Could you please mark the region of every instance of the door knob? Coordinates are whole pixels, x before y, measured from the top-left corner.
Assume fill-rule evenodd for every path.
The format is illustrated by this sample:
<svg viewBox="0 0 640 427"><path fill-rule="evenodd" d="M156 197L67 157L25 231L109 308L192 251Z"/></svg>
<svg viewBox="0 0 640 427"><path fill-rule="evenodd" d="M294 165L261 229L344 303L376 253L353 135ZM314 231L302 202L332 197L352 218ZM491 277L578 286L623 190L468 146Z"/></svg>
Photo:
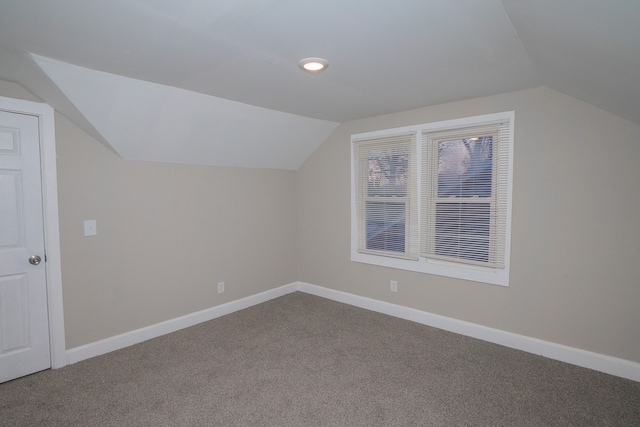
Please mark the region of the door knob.
<svg viewBox="0 0 640 427"><path fill-rule="evenodd" d="M41 260L41 257L37 255L31 255L33 256L29 257L29 263L33 265L37 265L40 264Z"/></svg>

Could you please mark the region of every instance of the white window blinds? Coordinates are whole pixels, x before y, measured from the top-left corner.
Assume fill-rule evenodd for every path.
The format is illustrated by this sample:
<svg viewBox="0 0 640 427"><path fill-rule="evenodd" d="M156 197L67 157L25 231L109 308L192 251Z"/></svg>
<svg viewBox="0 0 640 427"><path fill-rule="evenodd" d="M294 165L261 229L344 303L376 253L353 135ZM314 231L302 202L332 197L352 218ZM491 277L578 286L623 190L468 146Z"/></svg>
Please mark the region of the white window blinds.
<svg viewBox="0 0 640 427"><path fill-rule="evenodd" d="M354 145L356 204L356 212L358 228L358 251L362 253L376 253L394 257L417 259L419 244L417 194L416 151L415 132L396 135L355 140Z"/></svg>
<svg viewBox="0 0 640 427"><path fill-rule="evenodd" d="M509 285L512 180L515 112L508 111L368 132L352 135L351 224L351 260L380 266L505 286Z"/></svg>
<svg viewBox="0 0 640 427"><path fill-rule="evenodd" d="M496 268L505 268L505 245L507 229L507 217L510 147L509 143L510 121L504 121L460 129L432 132L425 131L422 135L421 202L421 230L420 255L428 258Z"/></svg>

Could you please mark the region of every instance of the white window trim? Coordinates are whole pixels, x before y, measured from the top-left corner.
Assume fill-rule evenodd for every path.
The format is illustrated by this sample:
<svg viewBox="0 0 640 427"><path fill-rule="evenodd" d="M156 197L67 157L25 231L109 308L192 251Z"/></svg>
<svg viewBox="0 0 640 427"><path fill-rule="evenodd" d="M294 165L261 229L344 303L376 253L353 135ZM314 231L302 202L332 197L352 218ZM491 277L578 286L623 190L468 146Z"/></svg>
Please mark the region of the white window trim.
<svg viewBox="0 0 640 427"><path fill-rule="evenodd" d="M351 137L351 261L417 272L504 286L509 286L511 233L514 137L514 128L515 112L505 112L436 122L356 134ZM480 125L501 120L510 120L509 141L508 183L507 194L508 199L506 212L507 218L504 262L504 269L460 264L454 262L442 261L420 257L417 261L359 252L358 247L358 224L356 212L356 185L354 173L355 162L353 141L406 132L415 132L419 134L423 131L431 132ZM421 164L421 150L416 148L417 164ZM418 207L421 202L421 191L418 187ZM421 144L420 137L416 143Z"/></svg>

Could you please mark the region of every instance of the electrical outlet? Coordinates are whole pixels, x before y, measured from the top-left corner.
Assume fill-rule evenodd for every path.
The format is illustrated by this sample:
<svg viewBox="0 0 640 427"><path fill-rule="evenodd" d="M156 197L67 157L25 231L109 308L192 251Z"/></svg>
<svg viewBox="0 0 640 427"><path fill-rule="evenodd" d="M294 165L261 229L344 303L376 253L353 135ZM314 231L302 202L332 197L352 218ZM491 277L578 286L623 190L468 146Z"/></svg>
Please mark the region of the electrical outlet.
<svg viewBox="0 0 640 427"><path fill-rule="evenodd" d="M390 291L393 292L397 292L398 290L398 285L397 281L393 280L390 283Z"/></svg>
<svg viewBox="0 0 640 427"><path fill-rule="evenodd" d="M225 289L225 283L223 282L218 282L218 293L224 293Z"/></svg>

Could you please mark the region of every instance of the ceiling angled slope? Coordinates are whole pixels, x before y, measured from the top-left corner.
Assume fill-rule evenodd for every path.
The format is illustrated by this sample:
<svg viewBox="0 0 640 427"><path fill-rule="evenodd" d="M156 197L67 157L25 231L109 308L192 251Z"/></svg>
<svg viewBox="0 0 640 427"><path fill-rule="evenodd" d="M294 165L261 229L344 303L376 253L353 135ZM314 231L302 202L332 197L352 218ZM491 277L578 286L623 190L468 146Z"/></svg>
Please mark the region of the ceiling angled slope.
<svg viewBox="0 0 640 427"><path fill-rule="evenodd" d="M627 119L640 125L640 24L640 0L628 0L586 1L582 0L539 0L533 1L503 0L504 6L527 53L531 58L544 84L554 89Z"/></svg>
<svg viewBox="0 0 640 427"><path fill-rule="evenodd" d="M534 87L541 84L500 0L405 0L401 2L360 0L291 1L273 0L29 0L0 3L0 43L16 49L87 68L180 88L260 107L318 119L341 122L459 100ZM328 72L311 77L301 72L297 65L302 58L319 56L330 62Z"/></svg>
<svg viewBox="0 0 640 427"><path fill-rule="evenodd" d="M544 85L640 124L640 10L640 0L589 1L579 0L407 0L402 2L358 0L291 1L273 0L31 0L0 2L0 71L9 69L10 79L21 84L126 158L188 163L296 169L338 123L345 121ZM312 55L326 58L331 66L321 75L309 76L298 69L298 60ZM24 73L6 63L17 55L5 55L1 45L28 58L18 60L30 73Z"/></svg>
<svg viewBox="0 0 640 427"><path fill-rule="evenodd" d="M122 158L128 160L151 161L220 166L283 169L296 170L339 124L335 122L315 119L253 106L177 88L120 76L76 66L48 58L32 55L33 60L57 86L100 134L106 139Z"/></svg>
<svg viewBox="0 0 640 427"><path fill-rule="evenodd" d="M0 78L6 80L19 83L28 90L39 98L53 107L75 123L78 126L110 150L115 152L114 148L101 135L87 120L84 116L46 75L34 61L32 55L1 46L0 47Z"/></svg>

